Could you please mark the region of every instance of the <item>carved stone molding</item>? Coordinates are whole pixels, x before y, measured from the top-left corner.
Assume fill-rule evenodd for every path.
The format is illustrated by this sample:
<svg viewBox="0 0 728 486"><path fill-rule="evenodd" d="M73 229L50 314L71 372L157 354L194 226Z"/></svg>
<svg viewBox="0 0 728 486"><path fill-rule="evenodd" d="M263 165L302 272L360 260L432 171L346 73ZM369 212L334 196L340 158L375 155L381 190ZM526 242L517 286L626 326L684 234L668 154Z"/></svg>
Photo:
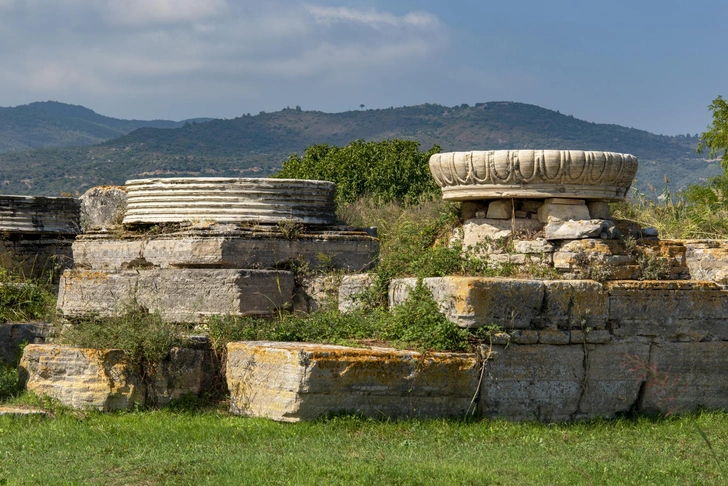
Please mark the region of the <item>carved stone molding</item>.
<svg viewBox="0 0 728 486"><path fill-rule="evenodd" d="M637 171L638 161L633 155L610 152L567 150L498 150L490 151L455 152L435 154L431 156L429 163L433 177L442 189L444 200L467 200L513 198L549 198L553 197L608 200L619 200L625 197Z"/></svg>

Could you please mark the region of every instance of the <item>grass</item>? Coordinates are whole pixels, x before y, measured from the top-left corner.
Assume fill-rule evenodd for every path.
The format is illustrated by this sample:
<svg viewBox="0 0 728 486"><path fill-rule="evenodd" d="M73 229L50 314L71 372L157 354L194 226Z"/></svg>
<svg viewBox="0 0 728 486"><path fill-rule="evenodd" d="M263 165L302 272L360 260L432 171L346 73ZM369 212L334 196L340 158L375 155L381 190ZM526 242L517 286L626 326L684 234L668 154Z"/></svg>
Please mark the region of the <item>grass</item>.
<svg viewBox="0 0 728 486"><path fill-rule="evenodd" d="M245 419L214 410L195 414L165 410L155 412L112 414L89 413L85 416L59 411L51 418L20 418L0 417L0 484L143 484L150 485L179 484L510 484L719 484L727 480L694 424L706 431L720 460L725 460L728 440L728 414L715 412L659 419L642 418L549 425L536 423L516 424L499 421L468 422L439 420L427 421L381 422L353 417L335 417L310 423L281 424L261 419Z"/></svg>
<svg viewBox="0 0 728 486"><path fill-rule="evenodd" d="M51 284L43 279L34 279L26 278L21 275L10 272L0 267L0 323L43 320L52 317L56 302L56 296Z"/></svg>

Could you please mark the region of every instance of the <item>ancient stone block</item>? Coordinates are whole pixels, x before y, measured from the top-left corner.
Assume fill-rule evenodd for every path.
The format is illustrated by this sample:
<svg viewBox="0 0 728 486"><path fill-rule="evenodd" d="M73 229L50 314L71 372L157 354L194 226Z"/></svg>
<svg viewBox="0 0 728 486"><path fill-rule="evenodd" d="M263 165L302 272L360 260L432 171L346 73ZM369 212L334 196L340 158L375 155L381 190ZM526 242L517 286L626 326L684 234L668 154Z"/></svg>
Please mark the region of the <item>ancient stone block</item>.
<svg viewBox="0 0 728 486"><path fill-rule="evenodd" d="M38 395L51 397L70 407L82 409L93 408L103 411L128 410L133 408L134 404L163 406L172 400L190 393L199 394L209 389L216 378L216 372L211 349L174 348L155 368L148 385L142 378L142 369L129 364L123 351L111 349L89 349L49 345L33 345L25 346L19 369L29 391Z"/></svg>
<svg viewBox="0 0 728 486"><path fill-rule="evenodd" d="M503 418L519 421L541 420L546 421L564 421L572 419L578 413L585 375L583 347L576 345L555 346L547 345L521 345L511 344L507 346L493 346L493 352L487 362L480 397L480 409L483 415L490 418Z"/></svg>
<svg viewBox="0 0 728 486"><path fill-rule="evenodd" d="M338 302L339 290L342 276L333 274L335 275L320 275L301 278L297 284L293 298L293 307L295 312L300 313L309 313L321 309L333 308Z"/></svg>
<svg viewBox="0 0 728 486"><path fill-rule="evenodd" d="M609 306L609 297L602 284L591 280L554 280L544 281L545 291L544 307L539 317L543 326L566 328L604 328L607 322Z"/></svg>
<svg viewBox="0 0 728 486"><path fill-rule="evenodd" d="M539 339L539 335L538 331L532 330L522 330L518 329L510 332L510 340L515 344L534 344L538 343ZM494 343L495 344L508 344L506 343Z"/></svg>
<svg viewBox="0 0 728 486"><path fill-rule="evenodd" d="M683 337L696 341L714 337L723 340L728 340L728 293L712 282L684 281L618 281L605 283L605 287L609 294L609 319L613 334L620 337L633 336L649 336L672 340Z"/></svg>
<svg viewBox="0 0 728 486"><path fill-rule="evenodd" d="M586 219L596 219L611 220L611 214L608 202L600 201L587 201L586 204L589 211L590 218Z"/></svg>
<svg viewBox="0 0 728 486"><path fill-rule="evenodd" d="M370 268L376 260L379 250L379 240L362 230L332 229L325 231L307 232L294 238L287 238L278 231L259 231L219 226L212 226L206 229L179 231L172 234L145 235L119 238L103 234L84 235L76 240L73 250L76 267L97 270L118 270L149 266L164 268L174 267L181 268L205 267L210 268L244 268L267 269L280 268L294 264L306 264L311 268L340 269L351 271L360 271Z"/></svg>
<svg viewBox="0 0 728 486"><path fill-rule="evenodd" d="M135 370L126 363L123 351L106 349L100 350L64 347L53 345L33 345L25 346L20 366L20 374L25 379L28 391L42 396L46 396L59 400L62 404L75 408L93 408L104 411L133 409L134 403L145 404L145 389L139 370Z"/></svg>
<svg viewBox="0 0 728 486"><path fill-rule="evenodd" d="M443 314L450 320L459 326L472 328L496 324L506 329L518 329L528 328L541 309L544 296L544 285L541 281L498 278L461 277L437 277L423 279L424 285L428 288ZM389 291L389 305L393 306L403 303L409 296L416 283L416 279L397 279L392 281Z"/></svg>
<svg viewBox="0 0 728 486"><path fill-rule="evenodd" d="M570 343L570 332L565 330L556 330L549 329L538 331L538 340L539 344L550 345L565 345Z"/></svg>
<svg viewBox="0 0 728 486"><path fill-rule="evenodd" d="M0 235L0 266L8 271L32 278L46 278L50 275L55 281L62 270L73 265L72 248L73 237L47 235L15 234L8 233Z"/></svg>
<svg viewBox="0 0 728 486"><path fill-rule="evenodd" d="M43 343L52 331L52 324L42 323L5 323L0 325L0 366L4 363L17 363L21 356L20 349L21 344Z"/></svg>
<svg viewBox="0 0 728 486"><path fill-rule="evenodd" d="M80 230L80 203L78 199L66 197L18 196L10 196L2 195L0 199L0 232L14 234L30 234L39 235L43 234L62 235L76 235Z"/></svg>
<svg viewBox="0 0 728 486"><path fill-rule="evenodd" d="M570 240L599 237L603 227L603 220L581 220L577 221L569 220L567 221L553 220L547 223L544 228L546 240Z"/></svg>
<svg viewBox="0 0 728 486"><path fill-rule="evenodd" d="M96 314L104 316L114 315L127 311L130 305L138 305L152 312L159 312L164 319L173 322L197 322L211 315L269 316L291 305L294 288L293 274L285 271L258 270L199 269L140 269L135 271L109 272L102 271L66 270L62 277L59 290L58 307L67 317L75 318Z"/></svg>
<svg viewBox="0 0 728 486"><path fill-rule="evenodd" d="M476 217L476 212L487 210L487 202L479 201L463 201L461 209L461 217L464 222L468 220Z"/></svg>
<svg viewBox="0 0 728 486"><path fill-rule="evenodd" d="M554 221L574 221L587 220L591 219L589 211L584 200L574 199L550 198L545 200L543 205L538 210L538 219L543 223L548 223Z"/></svg>
<svg viewBox="0 0 728 486"><path fill-rule="evenodd" d="M476 358L473 354L429 353L423 356L416 352L377 348L369 349L298 343L252 342L228 343L227 377L228 387L231 393L231 412L239 415L270 418L278 421L291 422L314 419L333 412L346 411L361 413L369 416L392 418L429 418L453 416L464 417L478 384L479 372Z"/></svg>
<svg viewBox="0 0 728 486"><path fill-rule="evenodd" d="M126 208L126 189L121 186L98 186L90 189L83 194L80 199L81 228L85 231L92 230L105 230L121 224Z"/></svg>
<svg viewBox="0 0 728 486"><path fill-rule="evenodd" d="M511 199L504 199L502 200L495 200L489 203L486 216L487 219L499 219L497 220L511 219L513 215L513 205Z"/></svg>
<svg viewBox="0 0 728 486"><path fill-rule="evenodd" d="M552 253L554 250L554 245L543 238L539 238L534 240L513 240L512 245L513 245L513 249L516 253L531 254Z"/></svg>
<svg viewBox="0 0 728 486"><path fill-rule="evenodd" d="M709 240L705 241L687 241L684 243L686 250L685 258L691 279L698 280L712 280L724 285L728 282L728 241L724 240Z"/></svg>
<svg viewBox="0 0 728 486"><path fill-rule="evenodd" d="M360 297L362 293L370 289L374 282L374 276L371 274L358 274L356 275L347 275L343 277L339 287L338 302L338 306L339 312L346 313L357 309L361 307L361 301Z"/></svg>
<svg viewBox="0 0 728 486"><path fill-rule="evenodd" d="M639 408L645 412L678 413L704 408L713 409L728 409L728 342L678 343L664 343L652 346L650 368L635 366L635 373L641 374L646 383L643 398Z"/></svg>
<svg viewBox="0 0 728 486"><path fill-rule="evenodd" d="M514 226L517 233L535 233L543 229L543 224L537 220L533 219L498 220L496 219L472 219L463 224L463 247L475 246L481 243L500 239L512 237Z"/></svg>

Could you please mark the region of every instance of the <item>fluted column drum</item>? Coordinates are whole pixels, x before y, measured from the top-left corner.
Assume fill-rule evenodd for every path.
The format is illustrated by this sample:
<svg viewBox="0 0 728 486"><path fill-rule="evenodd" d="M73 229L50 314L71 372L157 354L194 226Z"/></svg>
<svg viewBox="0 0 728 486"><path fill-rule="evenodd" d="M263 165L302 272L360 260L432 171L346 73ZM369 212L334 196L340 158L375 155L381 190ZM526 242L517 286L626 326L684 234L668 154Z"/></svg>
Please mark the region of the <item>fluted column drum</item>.
<svg viewBox="0 0 728 486"><path fill-rule="evenodd" d="M7 233L30 234L66 234L70 235L77 234L80 230L80 203L78 199L67 197L21 196L9 195L0 197L0 232Z"/></svg>
<svg viewBox="0 0 728 486"><path fill-rule="evenodd" d="M155 224L159 223L193 221L277 223L286 220L310 224L333 224L336 220L334 199L336 186L333 182L285 179L241 178L161 178L132 180L126 181L127 197L127 207L123 224Z"/></svg>
<svg viewBox="0 0 728 486"><path fill-rule="evenodd" d="M509 198L566 198L612 200L624 199L637 171L638 161L634 155L610 152L567 150L498 150L490 151L455 152L435 154L431 156L429 163L433 177L442 189L444 199L456 201Z"/></svg>

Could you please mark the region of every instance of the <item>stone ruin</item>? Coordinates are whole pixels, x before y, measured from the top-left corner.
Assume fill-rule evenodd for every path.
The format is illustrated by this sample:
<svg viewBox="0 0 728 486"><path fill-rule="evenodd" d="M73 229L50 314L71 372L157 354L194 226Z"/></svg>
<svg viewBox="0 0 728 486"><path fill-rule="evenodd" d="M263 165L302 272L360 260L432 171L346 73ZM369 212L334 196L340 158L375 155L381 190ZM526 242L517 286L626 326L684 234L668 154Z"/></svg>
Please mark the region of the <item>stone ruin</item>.
<svg viewBox="0 0 728 486"><path fill-rule="evenodd" d="M560 421L613 415L634 411L670 413L703 408L728 408L728 292L722 288L726 266L725 241L660 241L653 232L610 219L608 202L624 198L638 166L632 155L603 152L524 150L435 154L429 164L446 200L463 201L463 226L457 243L496 264L541 265L559 272L548 279L444 277L423 279L444 316L462 328L489 327L491 340L476 353L435 353L297 343L247 342L229 343L226 371L232 413L295 422L346 409L378 417L434 417L476 415L522 420ZM333 226L333 184L324 182L247 179L152 179L128 182L126 188L106 188L119 196L118 210L85 218L86 231L73 242L75 268L64 271L57 306L68 318L119 313L130 302L177 322L199 322L213 314L269 315L283 308L312 309L312 286L295 280L289 266L298 261L313 266L325 265L352 273L372 266L379 246L374 231ZM30 390L58 398L70 405L103 409L128 408L137 400L159 404L204 387L206 361L198 350L174 353L160 366L151 389L126 368L119 353L33 345L26 347L22 365ZM368 275L344 275L339 291L339 308L345 312L357 305L354 296L372 282ZM397 278L388 289L391 307L407 300L417 280ZM660 264L659 280L646 279L645 257Z"/></svg>

